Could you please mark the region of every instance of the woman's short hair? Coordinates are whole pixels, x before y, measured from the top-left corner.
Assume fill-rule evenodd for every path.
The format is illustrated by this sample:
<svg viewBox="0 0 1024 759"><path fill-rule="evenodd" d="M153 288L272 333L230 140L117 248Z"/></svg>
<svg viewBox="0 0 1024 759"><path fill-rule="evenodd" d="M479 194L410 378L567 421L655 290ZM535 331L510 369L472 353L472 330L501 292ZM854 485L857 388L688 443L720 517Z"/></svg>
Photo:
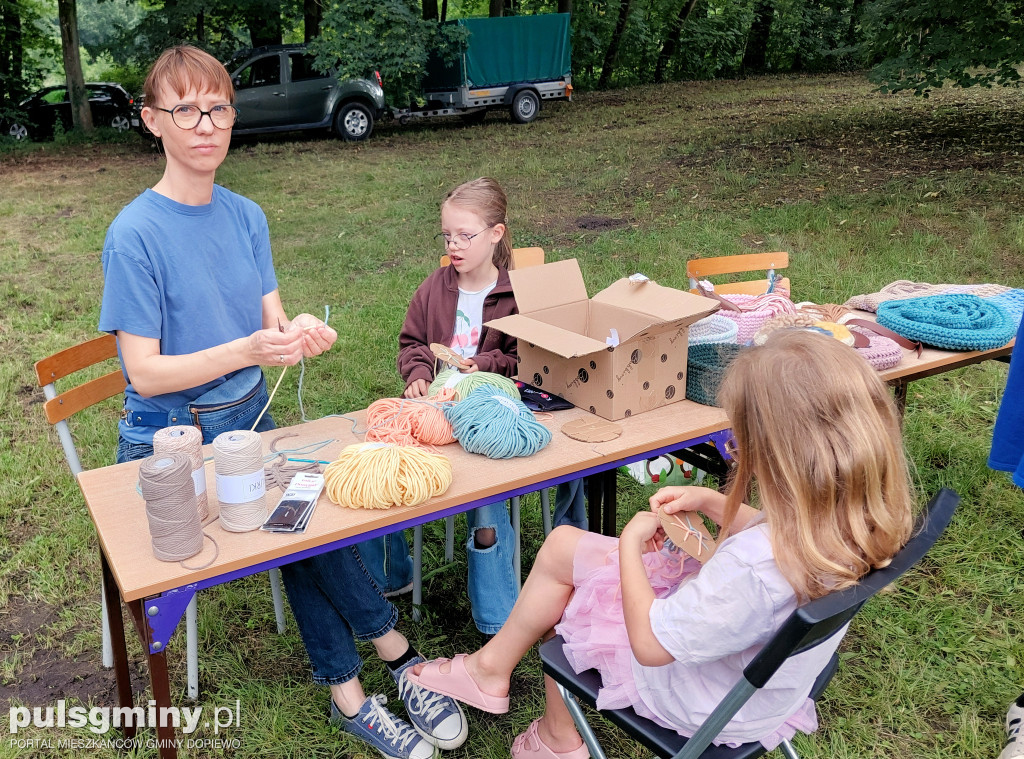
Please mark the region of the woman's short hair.
<svg viewBox="0 0 1024 759"><path fill-rule="evenodd" d="M145 103L152 106L157 104L157 98L165 84L180 97L193 87L199 92L223 93L229 102L234 102L234 87L225 67L210 54L193 46L187 45L178 45L164 51L151 67L144 84Z"/></svg>

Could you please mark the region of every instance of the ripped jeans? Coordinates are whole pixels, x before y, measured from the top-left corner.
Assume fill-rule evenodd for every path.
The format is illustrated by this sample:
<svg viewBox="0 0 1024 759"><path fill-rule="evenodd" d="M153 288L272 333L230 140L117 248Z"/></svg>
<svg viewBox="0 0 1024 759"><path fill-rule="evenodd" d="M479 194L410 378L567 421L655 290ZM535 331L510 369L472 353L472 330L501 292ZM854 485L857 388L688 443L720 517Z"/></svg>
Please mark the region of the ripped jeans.
<svg viewBox="0 0 1024 759"><path fill-rule="evenodd" d="M518 588L514 568L515 533L512 529L506 501L499 501L466 512L468 532L466 545L468 562L468 589L474 623L483 634L495 634L504 625L518 596ZM371 539L356 545L359 553L375 582L387 592L396 591L412 581L412 563L403 533L399 531L385 536ZM496 539L494 545L484 548L476 548L474 540L474 530L487 527L495 528Z"/></svg>

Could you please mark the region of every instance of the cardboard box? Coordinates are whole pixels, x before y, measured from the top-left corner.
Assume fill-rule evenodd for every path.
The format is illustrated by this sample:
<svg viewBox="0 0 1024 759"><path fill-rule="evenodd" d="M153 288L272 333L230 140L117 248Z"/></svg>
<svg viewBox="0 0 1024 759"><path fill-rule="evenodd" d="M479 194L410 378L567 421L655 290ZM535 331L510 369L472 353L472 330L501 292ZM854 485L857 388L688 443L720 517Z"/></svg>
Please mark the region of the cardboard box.
<svg viewBox="0 0 1024 759"><path fill-rule="evenodd" d="M603 418L615 420L684 399L689 325L719 308L716 301L672 288L663 287L650 280L637 282L622 278L589 300L577 260L571 259L509 272L520 314L489 321L486 325L518 338L519 378L523 381L544 388Z"/></svg>

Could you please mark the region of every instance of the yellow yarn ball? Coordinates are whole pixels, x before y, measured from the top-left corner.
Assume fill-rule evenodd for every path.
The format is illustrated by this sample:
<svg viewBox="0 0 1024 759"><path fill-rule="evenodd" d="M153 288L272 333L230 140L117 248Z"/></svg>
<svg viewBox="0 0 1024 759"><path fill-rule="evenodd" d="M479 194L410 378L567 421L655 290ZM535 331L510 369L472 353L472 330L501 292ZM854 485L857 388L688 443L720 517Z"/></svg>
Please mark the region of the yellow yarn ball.
<svg viewBox="0 0 1024 759"><path fill-rule="evenodd" d="M367 508L384 509L393 506L415 506L443 493L450 487L452 480L452 467L447 457L412 446L399 446L380 443L363 443L347 446L325 470L325 489L330 500L337 505L352 508Z"/></svg>

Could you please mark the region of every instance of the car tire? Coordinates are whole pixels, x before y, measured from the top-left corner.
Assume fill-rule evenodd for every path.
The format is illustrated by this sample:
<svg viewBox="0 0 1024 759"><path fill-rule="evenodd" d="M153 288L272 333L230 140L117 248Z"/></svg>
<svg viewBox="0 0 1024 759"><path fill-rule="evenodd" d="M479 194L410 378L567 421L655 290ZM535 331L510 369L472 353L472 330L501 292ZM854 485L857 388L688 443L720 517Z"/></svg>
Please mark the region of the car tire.
<svg viewBox="0 0 1024 759"><path fill-rule="evenodd" d="M513 98L510 108L511 116L514 122L524 124L532 122L537 116L540 110L540 99L535 91L527 89L519 91Z"/></svg>
<svg viewBox="0 0 1024 759"><path fill-rule="evenodd" d="M361 141L367 139L373 131L374 119L372 111L365 105L359 102L350 102L342 105L335 114L334 123L335 134L340 138L346 141Z"/></svg>
<svg viewBox="0 0 1024 759"><path fill-rule="evenodd" d="M127 132L131 127L130 118L121 114L117 114L111 118L109 125L110 127L119 132Z"/></svg>
<svg viewBox="0 0 1024 759"><path fill-rule="evenodd" d="M29 138L29 133L26 125L15 121L7 130L7 134L16 140L21 141Z"/></svg>

